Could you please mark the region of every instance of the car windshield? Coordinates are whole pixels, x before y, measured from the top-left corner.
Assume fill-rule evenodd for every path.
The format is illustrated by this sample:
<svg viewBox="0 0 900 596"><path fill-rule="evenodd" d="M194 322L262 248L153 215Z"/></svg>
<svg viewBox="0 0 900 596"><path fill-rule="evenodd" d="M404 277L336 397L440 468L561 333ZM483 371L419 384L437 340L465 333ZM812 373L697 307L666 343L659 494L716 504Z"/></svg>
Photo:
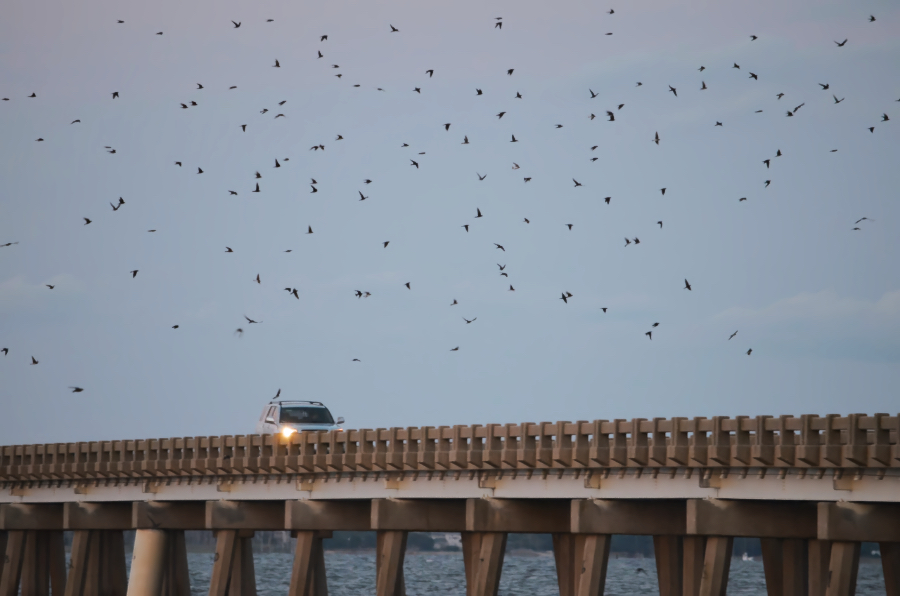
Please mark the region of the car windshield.
<svg viewBox="0 0 900 596"><path fill-rule="evenodd" d="M281 410L280 422L290 424L333 424L334 420L327 408L323 407L293 406L283 406Z"/></svg>

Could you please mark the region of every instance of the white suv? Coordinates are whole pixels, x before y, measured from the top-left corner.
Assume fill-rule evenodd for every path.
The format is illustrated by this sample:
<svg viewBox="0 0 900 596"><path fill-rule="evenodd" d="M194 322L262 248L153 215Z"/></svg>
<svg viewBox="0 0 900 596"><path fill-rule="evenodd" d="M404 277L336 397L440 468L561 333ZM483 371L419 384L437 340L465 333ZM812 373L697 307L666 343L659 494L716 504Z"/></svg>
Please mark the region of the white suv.
<svg viewBox="0 0 900 596"><path fill-rule="evenodd" d="M335 421L330 412L321 402L307 401L272 401L263 410L255 429L256 434L281 434L286 437L301 431L317 431L344 430L341 426L344 422L344 418L340 417Z"/></svg>

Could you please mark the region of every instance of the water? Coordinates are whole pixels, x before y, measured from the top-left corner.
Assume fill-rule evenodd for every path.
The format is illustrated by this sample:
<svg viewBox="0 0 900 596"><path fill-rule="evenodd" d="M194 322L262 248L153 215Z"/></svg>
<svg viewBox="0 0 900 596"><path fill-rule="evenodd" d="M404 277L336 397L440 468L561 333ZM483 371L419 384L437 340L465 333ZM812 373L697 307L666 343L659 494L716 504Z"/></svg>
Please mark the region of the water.
<svg viewBox="0 0 900 596"><path fill-rule="evenodd" d="M465 596L464 566L461 552L409 552L406 556L404 570L408 596L429 596L435 594ZM508 552L505 557L499 592L500 596L558 596L553 553ZM375 552L325 552L329 595L334 596L354 596L375 594ZM605 594L609 596L642 595L659 594L654 559L616 558L612 555L609 561ZM286 553L266 553L254 555L258 592L260 596L281 596L288 593L293 556ZM727 594L754 596L766 596L762 562L732 559ZM189 553L192 596L207 595L213 561L213 553ZM856 595L861 596L885 596L881 562L864 561L860 565Z"/></svg>

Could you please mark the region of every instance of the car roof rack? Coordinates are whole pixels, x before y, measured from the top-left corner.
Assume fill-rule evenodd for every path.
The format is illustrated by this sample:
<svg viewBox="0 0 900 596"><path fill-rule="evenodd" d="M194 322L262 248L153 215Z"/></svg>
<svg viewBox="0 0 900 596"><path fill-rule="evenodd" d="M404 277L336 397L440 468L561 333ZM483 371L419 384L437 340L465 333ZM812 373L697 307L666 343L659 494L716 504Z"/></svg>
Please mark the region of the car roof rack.
<svg viewBox="0 0 900 596"><path fill-rule="evenodd" d="M285 400L284 400L273 400L269 403L276 403L280 405L285 404L306 404L324 407L324 405L322 402L314 401Z"/></svg>

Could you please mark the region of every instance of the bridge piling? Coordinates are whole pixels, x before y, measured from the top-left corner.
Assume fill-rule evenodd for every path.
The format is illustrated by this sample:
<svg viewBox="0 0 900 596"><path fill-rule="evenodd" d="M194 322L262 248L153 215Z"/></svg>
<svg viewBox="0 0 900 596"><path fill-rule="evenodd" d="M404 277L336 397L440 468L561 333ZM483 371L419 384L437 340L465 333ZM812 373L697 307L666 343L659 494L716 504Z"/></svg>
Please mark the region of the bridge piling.
<svg viewBox="0 0 900 596"><path fill-rule="evenodd" d="M706 550L706 536L690 535L682 537L683 565L683 588L681 592L683 596L699 596L700 592L700 587L703 574L705 550Z"/></svg>
<svg viewBox="0 0 900 596"><path fill-rule="evenodd" d="M127 590L127 596L160 596L163 592L166 559L167 531L154 529L137 529L135 535L130 572ZM73 562L75 552L73 547ZM73 574L75 569L73 565Z"/></svg>
<svg viewBox="0 0 900 596"><path fill-rule="evenodd" d="M2 578L0 578L0 596L16 596L18 592L22 571L22 565L25 553L26 539L27 532L22 530L8 532L7 545Z"/></svg>
<svg viewBox="0 0 900 596"><path fill-rule="evenodd" d="M730 568L733 546L733 536L709 536L707 539L702 576L700 584L700 596L725 596Z"/></svg>
<svg viewBox="0 0 900 596"><path fill-rule="evenodd" d="M826 590L826 596L854 596L860 556L860 542L835 541L832 545L828 582Z"/></svg>
<svg viewBox="0 0 900 596"><path fill-rule="evenodd" d="M322 542L323 538L331 537L331 532L311 531L297 531L293 533L296 540L289 592L289 596L327 596L327 582L325 573L324 554Z"/></svg>
<svg viewBox="0 0 900 596"><path fill-rule="evenodd" d="M682 536L672 535L653 535L655 559L660 596L681 596L683 581L684 556L682 540Z"/></svg>
<svg viewBox="0 0 900 596"><path fill-rule="evenodd" d="M376 553L376 596L406 596L404 572L403 567L408 536L408 531L382 530L377 532Z"/></svg>

